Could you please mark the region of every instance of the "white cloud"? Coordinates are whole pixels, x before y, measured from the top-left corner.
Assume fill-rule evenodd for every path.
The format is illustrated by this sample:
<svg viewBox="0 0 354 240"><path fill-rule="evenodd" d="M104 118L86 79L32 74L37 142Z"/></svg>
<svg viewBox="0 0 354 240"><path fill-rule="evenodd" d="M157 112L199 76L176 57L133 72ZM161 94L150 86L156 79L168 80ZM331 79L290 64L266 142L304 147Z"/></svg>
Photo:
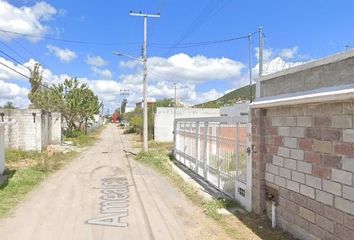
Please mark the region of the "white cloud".
<svg viewBox="0 0 354 240"><path fill-rule="evenodd" d="M282 49L281 50L279 54L280 57L287 59L293 59L298 52L298 47L296 46L292 48L288 48Z"/></svg>
<svg viewBox="0 0 354 240"><path fill-rule="evenodd" d="M0 79L3 80L28 80L25 77L17 73L10 69L11 68L20 73L26 76L29 76L30 74L29 70L25 67L19 64L16 65L16 64L1 57L0 58L0 62L8 66L9 67L3 66L5 65L0 64Z"/></svg>
<svg viewBox="0 0 354 240"><path fill-rule="evenodd" d="M27 97L28 93L28 89L19 86L13 83L8 83L1 80L0 81L0 106L4 106L7 102L11 102L17 107L23 108L28 106L29 102L28 98Z"/></svg>
<svg viewBox="0 0 354 240"><path fill-rule="evenodd" d="M298 47L296 46L291 48L277 49L268 48L270 49L264 49L263 54L264 61L263 64L263 75L267 75L270 74L286 69L307 63L308 62L312 60L310 59L309 59L305 61L298 61L295 59L301 59L301 57L298 53ZM257 63L252 70L254 77L258 76L259 63ZM255 47L256 54L254 55L258 58L259 49Z"/></svg>
<svg viewBox="0 0 354 240"><path fill-rule="evenodd" d="M148 88L148 100L156 100L174 97L174 82L177 82L177 100L187 105L192 105L216 99L230 91L220 92L215 89L210 89L204 92L197 91L197 85L209 81L226 81L232 84L234 89L243 86L248 83L248 74L242 63L223 58L207 58L202 56L190 57L184 54L178 54L167 59L154 57L149 59ZM136 61L120 62L120 69L127 72L114 81L112 75L108 69L103 69L93 66L91 70L96 71L97 79L81 78L79 80L87 84L95 93L104 104L106 109L109 108L111 112L115 109L119 107L122 99L120 95L120 90L129 90L128 103L128 108L133 108L137 102L142 101L142 67L140 62ZM304 62L289 61L279 56L268 59L264 64L264 71L266 74L281 70L296 65L302 64ZM57 75L48 69L42 69L44 78L49 84L62 82L66 78L70 77L65 74ZM19 94L22 104L26 104L27 95ZM7 72L5 80L13 80L15 76ZM25 65L30 67L34 65L35 61L31 58ZM253 69L255 76L258 72L258 63ZM0 68L0 76L6 71ZM21 67L14 64L10 66L20 68ZM157 66L154 70L153 63Z"/></svg>
<svg viewBox="0 0 354 240"><path fill-rule="evenodd" d="M162 81L167 79L171 81L180 81L192 83L199 83L214 80L224 80L228 81L236 79L241 76L242 71L245 66L240 62L225 58L209 58L199 55L191 57L184 53L180 53L167 58L152 57L148 59L148 73L150 81ZM129 61L120 63L120 67L123 69L136 69L141 77L141 63L138 61L129 60Z"/></svg>
<svg viewBox="0 0 354 240"><path fill-rule="evenodd" d="M99 56L92 56L88 55L86 61L86 63L92 66L98 67L102 67L107 65L107 63L104 59Z"/></svg>
<svg viewBox="0 0 354 240"><path fill-rule="evenodd" d="M0 28L8 31L19 32L24 34L28 34L42 36L48 32L50 28L45 23L51 19L57 12L55 8L49 4L43 1L37 2L31 7L24 6L20 7L13 6L9 2L5 1L0 1ZM10 40L14 38L20 37L20 35L3 33L0 33L0 39L5 40ZM32 37L27 37L33 41L37 41L40 39Z"/></svg>
<svg viewBox="0 0 354 240"><path fill-rule="evenodd" d="M112 73L107 69L101 69L94 66L92 67L91 68L92 72L98 76L104 79L111 79L112 77Z"/></svg>
<svg viewBox="0 0 354 240"><path fill-rule="evenodd" d="M69 63L70 62L77 58L77 56L75 52L68 49L62 49L56 46L51 45L47 45L47 47L51 53L52 53L57 57L58 57L61 62Z"/></svg>

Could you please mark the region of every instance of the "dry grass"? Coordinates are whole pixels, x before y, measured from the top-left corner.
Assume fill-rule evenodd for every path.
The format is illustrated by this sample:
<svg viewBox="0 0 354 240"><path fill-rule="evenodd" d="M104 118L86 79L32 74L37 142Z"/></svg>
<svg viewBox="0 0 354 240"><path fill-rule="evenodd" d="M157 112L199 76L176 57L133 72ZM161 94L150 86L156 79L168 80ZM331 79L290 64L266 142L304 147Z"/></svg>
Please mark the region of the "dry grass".
<svg viewBox="0 0 354 240"><path fill-rule="evenodd" d="M0 186L0 218L8 216L19 203L25 198L27 194L46 178L50 174L60 169L76 157L79 153L77 152L59 153L49 156L47 152L24 151L22 150L8 149L5 154L6 168L5 174L7 177L6 181ZM99 136L103 128L100 128L87 135L75 139L71 139L79 146L87 146L92 145Z"/></svg>
<svg viewBox="0 0 354 240"><path fill-rule="evenodd" d="M221 226L231 239L260 239L283 240L293 240L294 238L288 234L283 232L279 229L272 229L270 222L265 216L261 216L251 213L243 214L238 212L231 215L222 215L218 213L218 209L223 208L239 207L237 203L232 201L229 199L223 199L207 200L199 193L197 189L185 181L172 169L171 164L172 164L171 157L172 143L163 143L149 142L149 152L140 152L137 157L137 160L153 168L162 174L167 176L177 188L183 192L194 204L200 207L206 215L214 220Z"/></svg>

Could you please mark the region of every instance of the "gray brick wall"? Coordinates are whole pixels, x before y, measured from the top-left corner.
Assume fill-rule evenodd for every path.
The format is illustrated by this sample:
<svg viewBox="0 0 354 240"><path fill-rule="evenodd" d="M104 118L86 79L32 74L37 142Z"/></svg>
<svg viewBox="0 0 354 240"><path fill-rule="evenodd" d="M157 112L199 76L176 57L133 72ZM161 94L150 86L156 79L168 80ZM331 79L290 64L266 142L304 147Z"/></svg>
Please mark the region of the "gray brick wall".
<svg viewBox="0 0 354 240"><path fill-rule="evenodd" d="M268 157L265 172L265 179L266 185L278 191L279 197L279 204L277 208L278 225L302 239L332 239L345 240L354 239L354 100L352 102L295 106L291 107L278 107L267 109L265 119L265 139L271 139L265 142L265 153ZM270 211L267 206L266 211Z"/></svg>

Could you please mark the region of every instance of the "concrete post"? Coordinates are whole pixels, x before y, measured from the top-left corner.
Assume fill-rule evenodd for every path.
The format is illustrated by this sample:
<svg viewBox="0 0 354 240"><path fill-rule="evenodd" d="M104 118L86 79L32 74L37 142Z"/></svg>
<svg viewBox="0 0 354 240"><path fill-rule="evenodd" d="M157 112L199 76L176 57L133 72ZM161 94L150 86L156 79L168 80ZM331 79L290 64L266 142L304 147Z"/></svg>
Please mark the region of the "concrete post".
<svg viewBox="0 0 354 240"><path fill-rule="evenodd" d="M266 109L251 109L252 138L252 142L251 151L253 148L252 161L252 210L258 214L262 214L265 209L265 168L266 164L265 159L265 137L264 130L265 132L264 124L266 113Z"/></svg>

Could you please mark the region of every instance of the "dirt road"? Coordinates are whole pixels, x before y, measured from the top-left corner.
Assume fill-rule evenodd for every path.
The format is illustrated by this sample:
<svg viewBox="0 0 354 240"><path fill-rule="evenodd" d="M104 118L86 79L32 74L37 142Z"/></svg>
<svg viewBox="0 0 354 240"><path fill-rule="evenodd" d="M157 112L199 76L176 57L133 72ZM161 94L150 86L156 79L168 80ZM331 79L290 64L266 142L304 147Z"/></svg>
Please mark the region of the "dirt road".
<svg viewBox="0 0 354 240"><path fill-rule="evenodd" d="M162 239L166 240L173 239L177 240L190 239L228 239L224 232L209 219L170 184L168 180L149 169L137 163L131 159L129 138L119 132L116 126L108 124L96 144L63 169L47 179L43 184L30 194L24 203L19 206L12 216L0 222L0 239L17 240L60 240L90 240L123 239L127 240Z"/></svg>

